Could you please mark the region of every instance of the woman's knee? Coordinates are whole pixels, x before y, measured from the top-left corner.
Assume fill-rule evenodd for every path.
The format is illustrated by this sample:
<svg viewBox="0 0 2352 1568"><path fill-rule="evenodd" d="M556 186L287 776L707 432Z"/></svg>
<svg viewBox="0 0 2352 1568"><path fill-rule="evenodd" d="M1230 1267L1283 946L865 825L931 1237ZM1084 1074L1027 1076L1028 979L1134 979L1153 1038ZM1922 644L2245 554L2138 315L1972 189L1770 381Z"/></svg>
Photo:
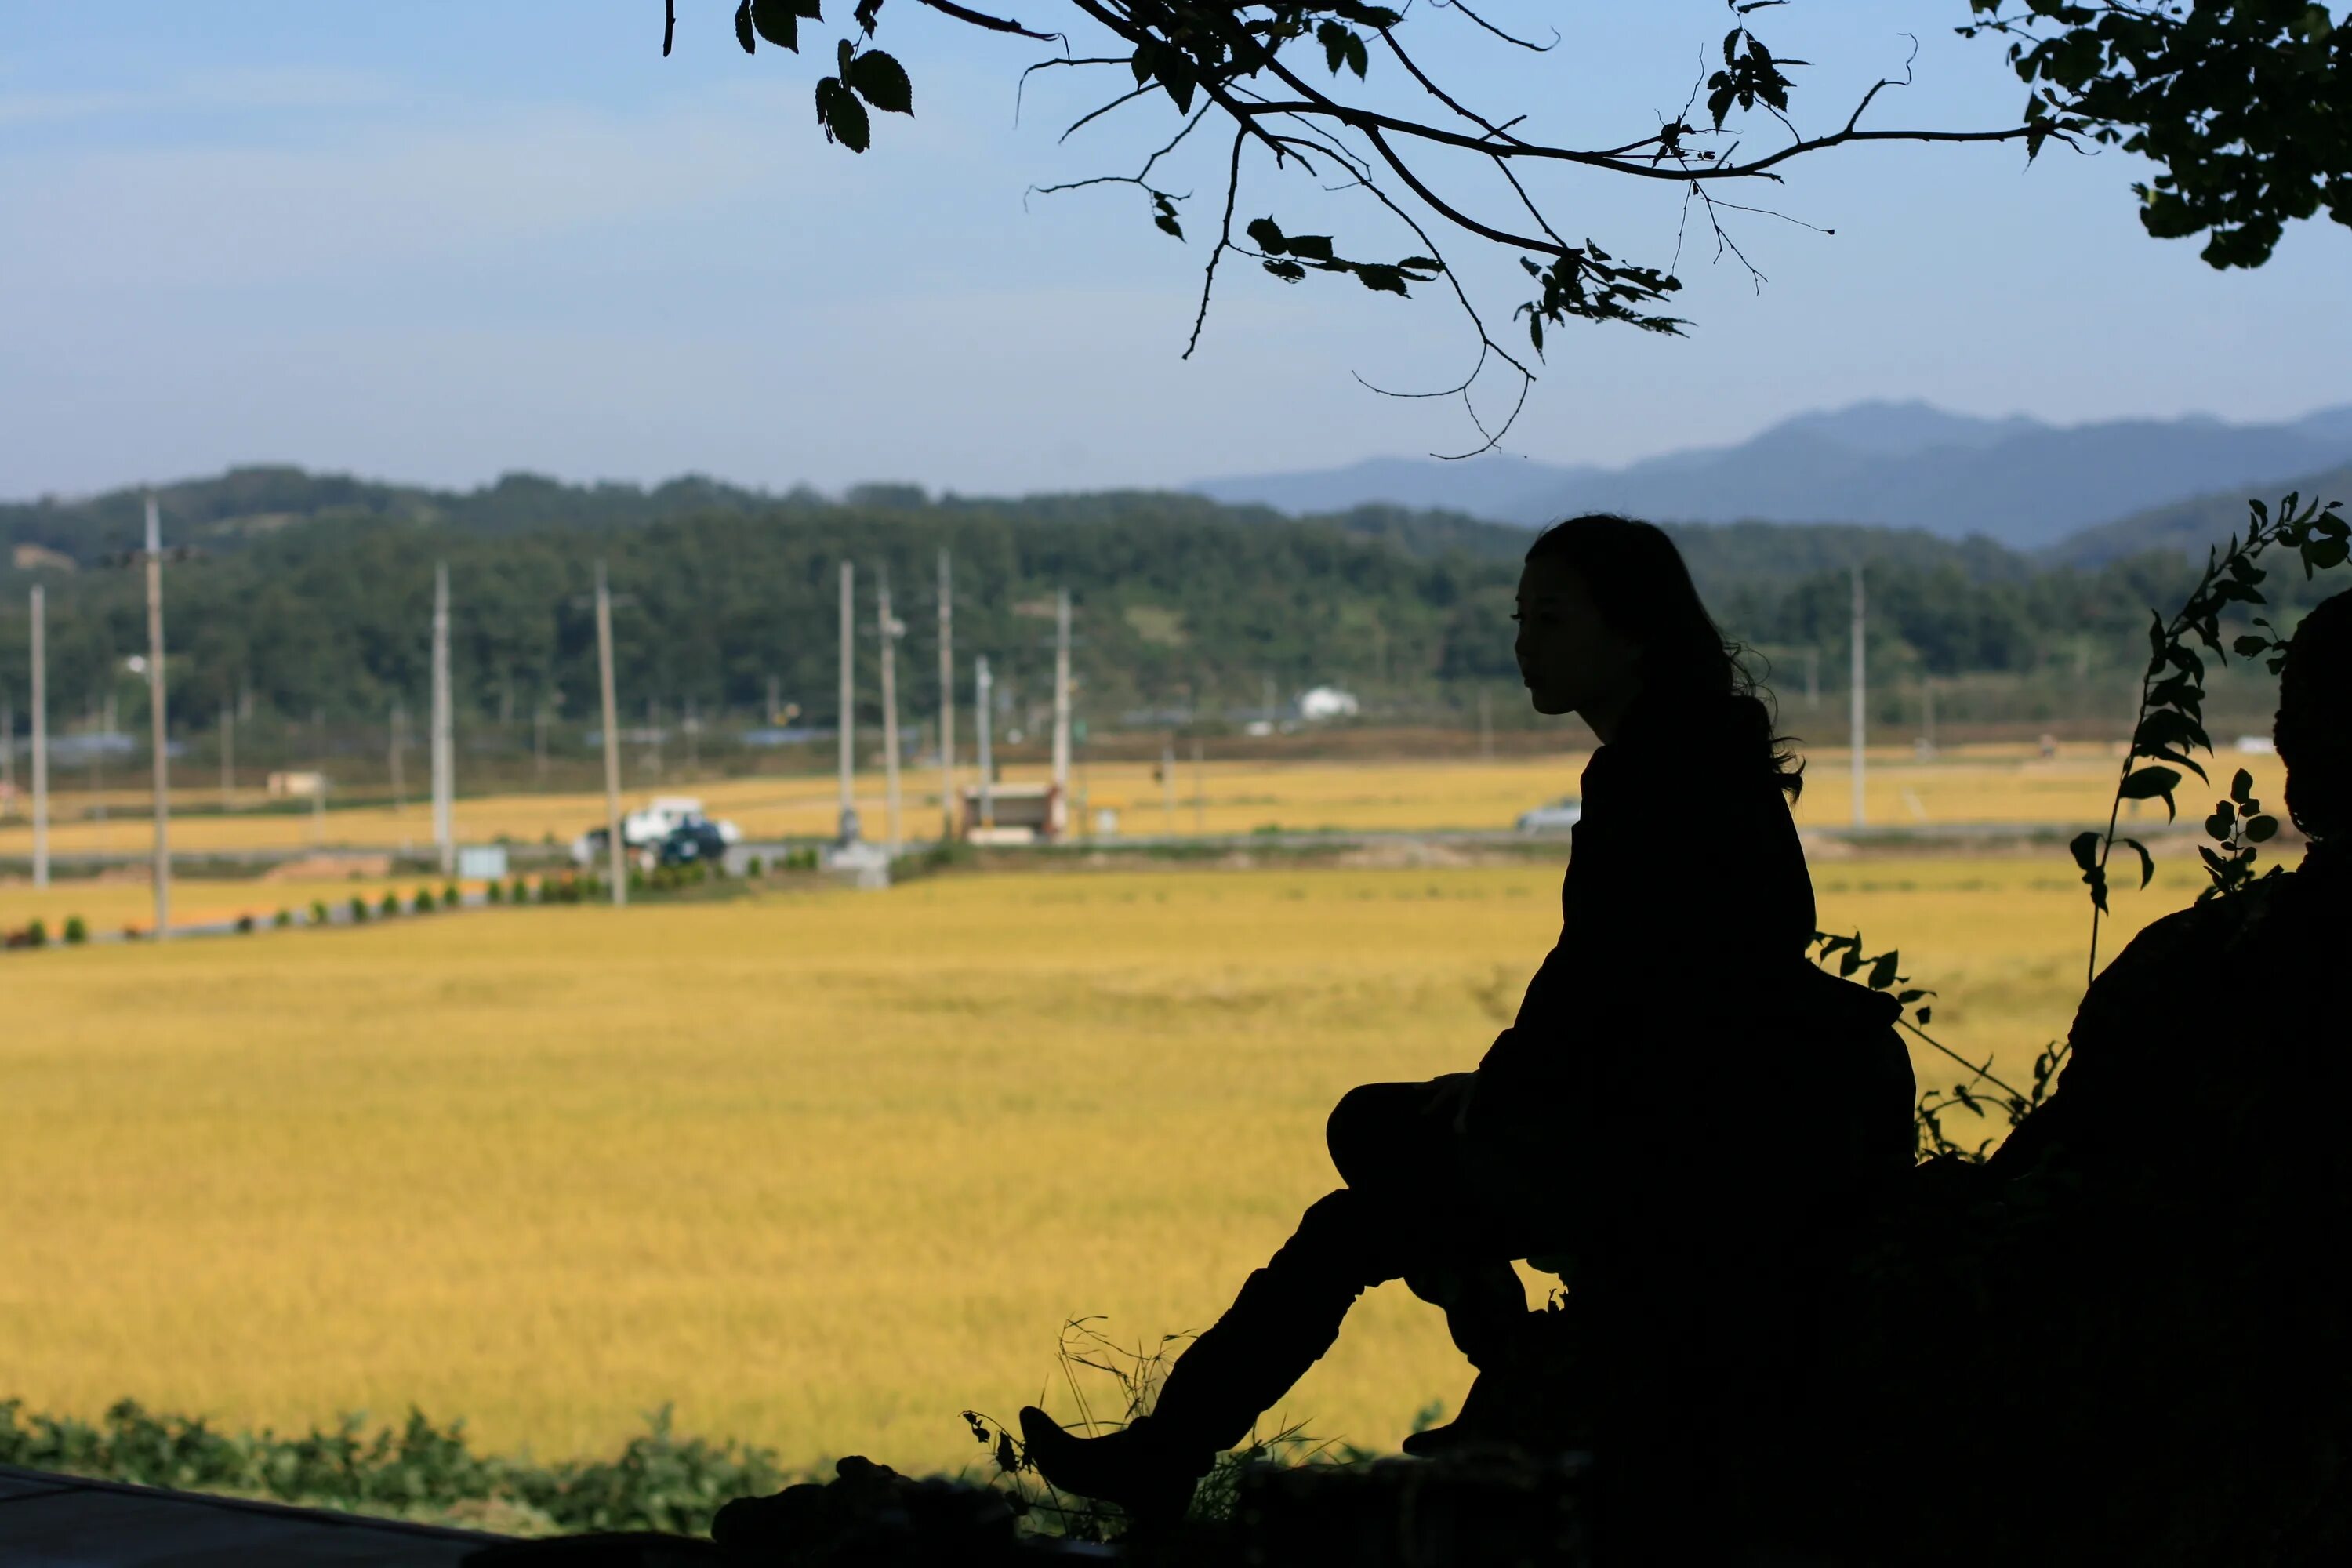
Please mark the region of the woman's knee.
<svg viewBox="0 0 2352 1568"><path fill-rule="evenodd" d="M1358 1086L1342 1096L1327 1119L1326 1147L1341 1179L1353 1187L1379 1186L1414 1163L1418 1144L1426 1135L1423 1110L1436 1087L1433 1083L1378 1083Z"/></svg>

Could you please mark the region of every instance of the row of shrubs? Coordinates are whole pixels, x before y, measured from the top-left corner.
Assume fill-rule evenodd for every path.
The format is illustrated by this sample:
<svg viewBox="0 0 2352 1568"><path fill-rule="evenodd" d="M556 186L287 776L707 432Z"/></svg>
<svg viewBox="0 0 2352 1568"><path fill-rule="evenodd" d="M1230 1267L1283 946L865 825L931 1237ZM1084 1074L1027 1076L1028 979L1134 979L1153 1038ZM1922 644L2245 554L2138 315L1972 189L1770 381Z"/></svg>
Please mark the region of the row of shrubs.
<svg viewBox="0 0 2352 1568"><path fill-rule="evenodd" d="M773 1494L788 1480L771 1450L674 1436L667 1405L648 1415L648 1430L629 1439L614 1458L540 1464L523 1458L478 1455L468 1446L462 1419L440 1428L413 1407L404 1426L364 1433L364 1414L345 1414L333 1429L283 1437L271 1431L218 1432L202 1418L152 1414L129 1399L114 1405L98 1424L23 1411L21 1400L0 1400L0 1464L154 1486L262 1497L297 1504L422 1518L482 1515L482 1504L499 1505L500 1527L548 1532L646 1529L705 1534L717 1510L733 1498Z"/></svg>
<svg viewBox="0 0 2352 1568"><path fill-rule="evenodd" d="M509 882L491 881L486 888L487 901L493 905L572 904L603 897L609 885L591 872L539 878L536 882L519 875ZM421 887L407 900L390 889L373 903L360 895L352 896L345 907L351 923L460 907L461 891L454 882L438 890ZM695 887L727 875L718 863L696 862L629 872L630 891L669 892ZM755 855L749 859L746 875L756 879L774 871L815 870L819 861L816 848L787 849L772 862ZM37 918L21 929L5 934L7 948L41 948L52 940L46 921ZM80 915L70 915L64 921L59 936L65 943L78 945L89 940L89 927ZM331 921L331 909L326 900L314 900L310 907L310 924L325 925ZM277 930L295 925L294 911L281 908L268 922ZM252 914L239 916L235 928L245 934L258 930L262 921Z"/></svg>

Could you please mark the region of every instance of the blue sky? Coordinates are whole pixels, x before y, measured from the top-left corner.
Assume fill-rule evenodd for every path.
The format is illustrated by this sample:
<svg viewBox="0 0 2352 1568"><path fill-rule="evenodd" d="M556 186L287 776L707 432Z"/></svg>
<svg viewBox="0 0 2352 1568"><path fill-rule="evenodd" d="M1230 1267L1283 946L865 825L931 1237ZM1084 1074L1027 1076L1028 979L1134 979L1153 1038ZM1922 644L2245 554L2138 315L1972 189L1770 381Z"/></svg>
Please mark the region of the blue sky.
<svg viewBox="0 0 2352 1568"><path fill-rule="evenodd" d="M475 484L509 468L644 481L691 470L769 487L904 478L970 494L1155 483L1456 447L1469 432L1458 408L1378 398L1352 378L1412 388L1459 378L1469 345L1439 294L1403 303L1332 278L1289 289L1245 266L1229 269L1199 355L1183 363L1223 142L1172 168L1192 244L1159 236L1130 190L1024 198L1030 184L1125 169L1173 127L1160 100L1057 146L1057 132L1099 89L1065 71L1034 78L1016 124L1014 79L1038 46L972 33L898 0L879 37L914 75L917 117L884 117L862 158L822 142L809 103L834 26L808 55L737 51L725 0L682 0L678 52L659 58L660 0L404 0L399 5L116 3L16 7L0 63L0 496L79 491L268 460L437 483ZM1560 334L1508 449L1539 459L1610 463L1746 437L1788 414L1872 397L1922 397L1962 412L2073 421L2202 411L2250 422L2352 399L2352 232L2303 225L2262 272L2214 274L2186 243L2148 240L2134 219L2132 160L2052 152L2029 171L2015 149L1887 146L1819 154L1768 199L1834 237L1758 216L1734 233L1770 280L1761 288L1694 237L1682 256L1687 340L1596 328ZM1495 18L1574 35L1543 58L1500 49L1448 11L1413 16L1433 67L1542 130L1586 145L1631 139L1677 110L1726 24L1718 0L1495 0ZM1758 20L1779 54L1810 58L1795 112L1808 130L1842 121L1858 93L1920 46L1915 86L1882 98L1874 125L2002 124L2023 99L1993 45L1953 39L1960 0L1799 0ZM1562 225L1631 259L1670 256L1680 203L1672 189L1591 177L1547 193ZM1416 248L1358 199L1333 198L1252 165L1241 205L1329 228L1360 255ZM1454 245L1463 278L1502 315L1516 298L1510 258ZM1055 0L1012 7L1034 26L1060 20Z"/></svg>

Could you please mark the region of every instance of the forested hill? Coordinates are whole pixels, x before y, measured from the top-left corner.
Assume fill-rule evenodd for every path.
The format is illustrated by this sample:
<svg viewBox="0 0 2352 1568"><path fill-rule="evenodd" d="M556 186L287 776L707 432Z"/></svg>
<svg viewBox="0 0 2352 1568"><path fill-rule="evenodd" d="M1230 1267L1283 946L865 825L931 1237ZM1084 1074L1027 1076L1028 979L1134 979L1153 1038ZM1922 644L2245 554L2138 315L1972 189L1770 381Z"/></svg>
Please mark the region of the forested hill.
<svg viewBox="0 0 2352 1568"><path fill-rule="evenodd" d="M168 542L199 550L170 571L167 622L178 710L198 725L248 685L258 709L292 717L380 718L396 700L416 711L426 698L431 567L446 560L453 584L456 679L465 711L527 713L544 697L568 720L591 714L595 696L593 619L584 601L600 558L625 601L615 616L621 685L630 703L745 715L762 708L771 679L816 724L833 721L839 563L857 564L862 701L873 701L874 587L887 571L908 633L898 681L910 712L935 704L934 582L940 550L954 557L960 683L982 652L1024 701L1045 694L1053 591L1074 595L1084 710L1107 721L1133 709L1255 705L1269 679L1286 694L1323 680L1410 702L1457 705L1514 681L1508 601L1527 531L1441 513L1375 508L1298 522L1188 495L1133 492L991 500L930 499L910 487L866 487L836 502L806 491L778 498L694 479L656 487L572 487L520 476L466 494L260 468L159 489ZM1994 544L1893 530L1748 524L1675 528L1703 589L1732 634L1780 654L1811 650L1833 670L1845 656L1849 564L1870 567L1873 656L1890 673L2132 667L2147 605L2176 599L2188 577L2179 556L2138 556L2084 571L2047 568ZM108 563L139 536L140 491L0 508L0 683L25 710L27 583L49 586L52 703L69 715L124 680L121 658L145 646L137 576Z"/></svg>

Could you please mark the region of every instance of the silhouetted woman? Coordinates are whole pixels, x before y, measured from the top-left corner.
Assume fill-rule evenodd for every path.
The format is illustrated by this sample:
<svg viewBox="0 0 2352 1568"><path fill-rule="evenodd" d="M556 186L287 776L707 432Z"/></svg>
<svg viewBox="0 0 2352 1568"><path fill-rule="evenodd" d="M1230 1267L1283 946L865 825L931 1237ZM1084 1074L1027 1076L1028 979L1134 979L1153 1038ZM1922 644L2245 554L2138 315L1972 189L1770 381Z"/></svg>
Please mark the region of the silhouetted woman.
<svg viewBox="0 0 2352 1568"><path fill-rule="evenodd" d="M1595 515L1554 525L1528 552L1517 594L1516 658L1537 711L1580 714L1602 742L1585 769L1558 942L1528 987L1520 1010L1472 1074L1352 1089L1331 1114L1328 1144L1345 1185L1308 1207L1295 1235L1172 1366L1150 1415L1092 1439L1067 1433L1034 1407L1021 1413L1030 1456L1056 1488L1119 1504L1142 1520L1180 1516L1198 1479L1333 1343L1347 1310L1365 1288L1396 1278L1446 1310L1453 1338L1482 1372L1471 1405L1522 1361L1536 1322L1510 1260L1536 1257L1563 1268L1590 1371L1580 1382L1602 1474L1684 1476L1699 1508L1739 1441L1743 1406L1765 1396L1752 1368L1797 1364L1791 1273L1829 1239L1872 1173L1905 1170L1911 1159L1911 1077L1885 999L1824 975L1806 958L1815 924L1812 889L1788 807L1801 775L1665 533L1643 522Z"/></svg>

